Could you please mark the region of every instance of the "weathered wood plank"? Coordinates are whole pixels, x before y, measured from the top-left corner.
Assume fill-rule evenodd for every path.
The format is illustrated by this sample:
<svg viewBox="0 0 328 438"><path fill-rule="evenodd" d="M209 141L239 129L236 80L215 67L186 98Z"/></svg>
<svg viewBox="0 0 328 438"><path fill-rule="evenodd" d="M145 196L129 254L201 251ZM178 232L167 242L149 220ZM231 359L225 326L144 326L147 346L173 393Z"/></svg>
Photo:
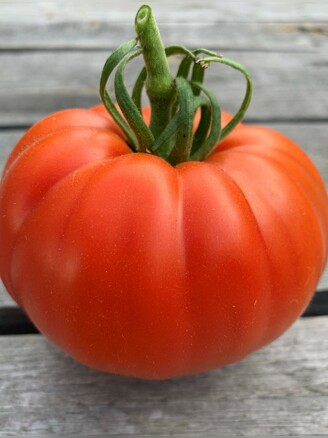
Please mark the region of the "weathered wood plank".
<svg viewBox="0 0 328 438"><path fill-rule="evenodd" d="M207 0L203 2L196 0L168 0L164 3L150 0L149 4L153 7L159 22L169 22L178 23L185 22L189 24L202 21L211 22L215 21L222 22L236 21L240 22L269 21L278 20L282 22L291 21L297 22L307 20L323 22L328 19L328 6L325 0L278 0L233 0L220 4L215 0ZM124 5L114 0L95 0L91 3L87 0L58 0L54 1L42 0L36 2L32 0L23 1L17 0L2 0L0 4L1 10L0 22L12 21L18 24L29 22L43 23L69 20L83 22L90 20L103 19L110 22L120 21L122 23L133 23L136 11L144 2L140 0L124 0Z"/></svg>
<svg viewBox="0 0 328 438"><path fill-rule="evenodd" d="M162 382L147 382L100 373L86 368L67 357L40 335L18 336L1 336L0 341L1 354L0 359L0 434L29 436L45 434L68 435L78 434L86 436L101 434L124 436L143 434L151 436L169 435L178 436L238 435L242 436L289 435L328 435L328 336L328 317L300 319L286 334L274 343L241 362L223 369L191 377L180 378Z"/></svg>
<svg viewBox="0 0 328 438"><path fill-rule="evenodd" d="M318 291L323 290L328 290L328 267L327 267L319 283L318 287Z"/></svg>
<svg viewBox="0 0 328 438"><path fill-rule="evenodd" d="M0 173L2 173L2 171L8 156L10 152L14 146L18 141L25 131L25 129L2 130L0 128Z"/></svg>
<svg viewBox="0 0 328 438"><path fill-rule="evenodd" d="M278 22L262 23L216 22L176 23L168 22L160 23L161 34L167 46L178 42L189 47L195 47L204 46L208 48L224 50L263 50L287 52L310 51L319 47L323 49L327 47L328 22L304 22L298 23L292 22L284 23ZM18 26L13 23L1 23L0 30L0 50L43 49L100 49L109 50L134 37L132 19L130 23L111 22L100 20L82 23L78 22L50 22L46 24L22 23Z"/></svg>
<svg viewBox="0 0 328 438"><path fill-rule="evenodd" d="M328 9L326 0L308 1L304 0L280 1L268 0L260 2L256 0L223 2L218 6L217 0L208 0L204 2L186 0L178 1L171 0L164 2L157 2L153 5L164 39L169 44L178 42L197 46L201 44L211 47L247 49L252 48L292 50L301 50L327 45L328 23ZM133 37L133 23L136 10L144 2L132 0L124 1L124 8L116 0L79 1L77 6L76 0L51 2L41 1L36 2L15 0L0 2L0 49L16 48L110 48L115 47L126 39Z"/></svg>
<svg viewBox="0 0 328 438"><path fill-rule="evenodd" d="M7 292L1 280L0 281L0 308L9 307L16 307L16 304L11 298Z"/></svg>
<svg viewBox="0 0 328 438"><path fill-rule="evenodd" d="M44 115L60 109L75 106L87 107L99 102L98 87L101 69L109 53L105 51L88 52L78 51L69 52L65 51L23 53L0 53L1 68L0 75L0 126L13 126L21 124L31 124ZM248 112L248 117L255 119L285 118L289 119L304 118L328 119L328 51L324 53L296 53L283 57L280 53L250 52L228 52L224 55L239 61L247 67L252 75L254 83L253 100ZM223 107L230 111L235 111L243 96L244 90L244 80L239 73L224 66L212 65L207 71L207 83L217 95ZM140 62L136 63L127 69L126 83L132 85L136 74L139 70ZM177 68L177 58L172 58L172 69Z"/></svg>

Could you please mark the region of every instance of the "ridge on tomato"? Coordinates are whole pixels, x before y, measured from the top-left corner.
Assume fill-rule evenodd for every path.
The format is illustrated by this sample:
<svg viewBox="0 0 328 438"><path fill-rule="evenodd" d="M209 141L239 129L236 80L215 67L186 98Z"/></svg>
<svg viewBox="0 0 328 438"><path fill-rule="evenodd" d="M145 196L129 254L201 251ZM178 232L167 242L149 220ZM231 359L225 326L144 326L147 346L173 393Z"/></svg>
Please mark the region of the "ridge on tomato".
<svg viewBox="0 0 328 438"><path fill-rule="evenodd" d="M119 47L106 61L100 81L100 93L104 104L88 109L69 109L50 115L33 126L20 140L8 158L2 177L0 192L0 273L6 288L43 334L71 356L87 365L104 371L150 379L162 379L205 371L235 362L277 338L299 317L309 303L327 261L328 233L328 202L326 188L315 166L302 150L288 138L268 128L243 125L241 120L249 104L252 86L248 72L235 62L204 49L190 51L180 46L164 48L150 8L142 5L136 16L137 38ZM205 68L213 62L229 65L243 73L246 79L246 95L236 116L222 113L215 97L203 84ZM128 62L142 54L146 65L139 75L130 97L124 83L124 69ZM177 54L183 56L177 75L173 79L166 57ZM106 89L107 80L116 68L114 84L118 105L114 104ZM149 97L150 107L140 106L144 86Z"/></svg>

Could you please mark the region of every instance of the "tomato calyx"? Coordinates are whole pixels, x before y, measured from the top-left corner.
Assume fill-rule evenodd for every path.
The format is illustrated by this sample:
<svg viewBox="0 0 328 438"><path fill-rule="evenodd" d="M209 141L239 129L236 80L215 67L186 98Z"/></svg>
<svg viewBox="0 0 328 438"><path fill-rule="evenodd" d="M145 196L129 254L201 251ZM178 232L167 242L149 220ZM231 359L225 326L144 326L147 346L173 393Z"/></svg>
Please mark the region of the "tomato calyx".
<svg viewBox="0 0 328 438"><path fill-rule="evenodd" d="M187 161L200 161L206 158L218 143L224 139L237 125L243 118L250 103L252 91L252 81L249 73L241 64L207 49L198 49L191 51L180 45L164 47L157 24L149 5L143 5L137 12L135 23L137 37L123 44L111 54L105 63L101 76L99 89L101 98L109 113L123 131L132 150L136 152L150 152L161 157L173 165ZM211 63L225 64L242 73L246 80L246 92L240 108L230 122L222 129L221 124L221 110L217 98L204 84L205 72ZM124 80L125 70L128 63L142 54L145 65L138 76L130 96ZM144 87L149 100L151 109L151 117L149 127L144 121L141 113L142 95ZM175 78L171 73L168 61L169 56L182 56ZM106 88L108 80L115 69L114 88L118 109ZM194 121L198 110L200 114L200 119L196 130L194 130Z"/></svg>

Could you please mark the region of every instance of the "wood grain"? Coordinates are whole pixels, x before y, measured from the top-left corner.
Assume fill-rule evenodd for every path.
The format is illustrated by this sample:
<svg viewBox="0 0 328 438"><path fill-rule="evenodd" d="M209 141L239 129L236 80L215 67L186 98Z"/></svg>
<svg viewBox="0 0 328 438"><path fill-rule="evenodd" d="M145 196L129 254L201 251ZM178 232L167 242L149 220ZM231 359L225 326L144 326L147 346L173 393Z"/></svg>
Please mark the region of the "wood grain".
<svg viewBox="0 0 328 438"><path fill-rule="evenodd" d="M219 3L215 0L207 0L203 2L196 0L168 0L161 2L150 0L149 3L154 10L159 22L171 21L179 24L183 22L190 24L197 22L208 22L215 21L222 22L269 21L278 20L283 22L290 21L324 21L328 19L328 6L325 0L283 0L235 0ZM133 23L136 11L144 2L140 0L124 0L124 5L116 0L95 0L91 2L87 0L58 0L54 1L44 0L35 1L31 0L2 0L0 22L12 21L19 25L25 22L48 23L57 21L78 21L82 23L88 20L97 18L112 22L116 21Z"/></svg>
<svg viewBox="0 0 328 438"><path fill-rule="evenodd" d="M1 354L0 359L0 435L83 435L88 436L102 434L124 436L143 434L150 436L205 436L226 434L239 436L292 435L328 435L328 339L326 335L328 328L328 317L300 319L286 334L274 343L239 363L222 369L196 376L180 378L162 382L148 382L101 373L84 367L66 356L40 335L10 336L1 336L0 341Z"/></svg>
<svg viewBox="0 0 328 438"><path fill-rule="evenodd" d="M191 25L186 22L179 23L159 21L162 37L168 46L177 42L190 47L199 47L201 41L203 46L214 49L227 50L239 50L280 51L282 55L291 52L301 52L327 48L328 21L312 22L241 22L231 21L195 22ZM47 23L24 22L19 24L7 21L0 24L0 50L5 51L12 50L19 51L23 49L30 50L73 50L96 50L100 49L109 50L134 37L133 26L133 17L130 21L125 23L120 21L110 22L101 18L84 22L74 21L51 22Z"/></svg>
<svg viewBox="0 0 328 438"><path fill-rule="evenodd" d="M0 53L0 62L2 67L0 71L0 126L29 125L49 113L68 107L86 107L99 103L98 86L101 71L109 51L86 51L25 52L18 53L8 52ZM314 119L324 121L328 121L328 50L324 53L295 53L284 57L279 53L227 51L224 56L233 58L247 67L252 74L254 85L253 99L247 114L249 118L256 120L271 119L289 120L302 119ZM216 94L223 108L229 111L236 111L243 97L245 85L243 77L237 72L224 66L213 65L208 69L206 83ZM127 70L126 83L132 87L136 72L141 64L137 61ZM177 58L171 60L173 71L177 66ZM112 88L111 80L108 87Z"/></svg>

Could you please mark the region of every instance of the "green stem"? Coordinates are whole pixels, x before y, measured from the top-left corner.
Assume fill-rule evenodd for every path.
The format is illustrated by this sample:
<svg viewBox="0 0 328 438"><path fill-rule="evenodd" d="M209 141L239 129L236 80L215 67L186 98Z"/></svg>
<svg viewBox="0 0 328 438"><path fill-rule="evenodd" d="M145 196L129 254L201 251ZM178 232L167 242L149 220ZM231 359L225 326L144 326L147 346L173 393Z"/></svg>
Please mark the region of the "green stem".
<svg viewBox="0 0 328 438"><path fill-rule="evenodd" d="M174 80L171 74L164 46L162 42L157 24L153 16L151 8L147 5L143 5L139 10L136 16L135 23L135 28L138 36L139 42L143 50L143 55L147 72L147 76L145 84L146 91L151 105L151 115L150 128L155 138L159 136L165 128L171 119L172 113L172 108L175 98L175 85Z"/></svg>
<svg viewBox="0 0 328 438"><path fill-rule="evenodd" d="M164 48L155 19L149 6L143 5L136 14L135 25L137 38L122 45L110 55L104 66L100 82L100 94L105 106L115 121L123 130L132 149L136 152L145 152L158 155L173 165L186 161L206 159L219 142L225 138L238 124L243 117L250 102L252 91L252 82L249 74L243 66L236 62L203 48L191 51L182 46L176 45ZM221 130L221 112L219 103L213 94L203 83L206 68L213 62L225 64L242 73L246 80L246 92L240 108L230 122ZM132 60L142 53L145 65L138 77L131 96L125 84L124 78L126 65ZM145 86L151 108L150 128L143 119L141 108L142 94ZM171 74L167 58L173 55L183 55L175 80ZM121 112L120 114L106 88L108 79L116 68L114 84L115 95ZM199 109L201 113L201 118L195 133L192 131L195 114Z"/></svg>

